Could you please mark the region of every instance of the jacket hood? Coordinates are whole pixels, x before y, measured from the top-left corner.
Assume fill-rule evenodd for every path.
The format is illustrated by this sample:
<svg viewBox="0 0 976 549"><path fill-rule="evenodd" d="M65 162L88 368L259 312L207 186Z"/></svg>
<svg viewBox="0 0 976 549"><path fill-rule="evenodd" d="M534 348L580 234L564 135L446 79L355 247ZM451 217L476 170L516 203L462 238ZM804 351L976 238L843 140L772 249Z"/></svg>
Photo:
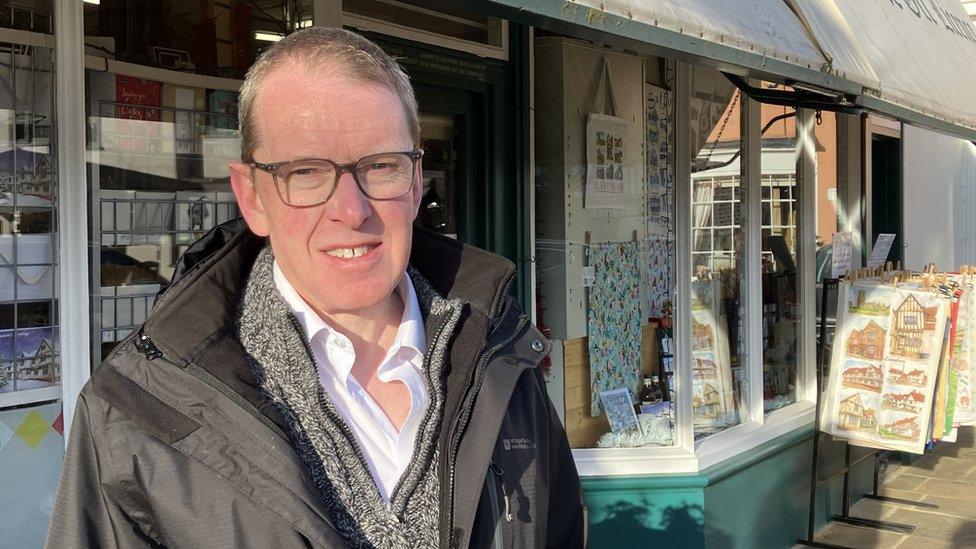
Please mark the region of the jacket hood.
<svg viewBox="0 0 976 549"><path fill-rule="evenodd" d="M189 361L210 343L234 330L240 295L257 255L266 244L266 239L253 234L242 219L238 218L218 226L194 243L181 257L174 274L174 283L162 293L143 328L163 353L172 358L178 357ZM499 314L504 296L516 272L514 264L509 260L419 227L414 226L410 264L444 297L458 299L491 321Z"/></svg>

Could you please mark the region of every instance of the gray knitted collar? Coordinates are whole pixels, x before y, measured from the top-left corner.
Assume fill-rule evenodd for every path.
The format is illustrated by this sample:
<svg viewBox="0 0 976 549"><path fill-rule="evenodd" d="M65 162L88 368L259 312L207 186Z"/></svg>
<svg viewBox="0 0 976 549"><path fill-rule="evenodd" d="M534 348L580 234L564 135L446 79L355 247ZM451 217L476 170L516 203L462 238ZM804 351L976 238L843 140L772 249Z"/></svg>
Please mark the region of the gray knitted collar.
<svg viewBox="0 0 976 549"><path fill-rule="evenodd" d="M308 468L338 531L351 546L387 548L436 547L439 542L439 480L436 473L437 443L442 421L448 343L460 320L462 305L458 299L443 299L418 271L409 271L427 327L427 349L424 360L425 376L430 402L418 432L412 460L391 495L389 504L383 503L353 435L319 382L314 358L300 324L277 291L273 279L273 254L267 246L256 259L241 299L237 336L249 356L252 369L265 395L285 420L295 450Z"/></svg>

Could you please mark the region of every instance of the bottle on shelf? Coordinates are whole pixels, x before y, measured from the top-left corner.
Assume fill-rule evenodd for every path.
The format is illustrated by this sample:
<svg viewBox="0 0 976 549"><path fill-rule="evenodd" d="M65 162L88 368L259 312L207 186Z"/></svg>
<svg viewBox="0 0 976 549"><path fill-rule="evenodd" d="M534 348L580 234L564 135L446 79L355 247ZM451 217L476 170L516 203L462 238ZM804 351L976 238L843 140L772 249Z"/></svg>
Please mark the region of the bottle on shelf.
<svg viewBox="0 0 976 549"><path fill-rule="evenodd" d="M638 395L638 404L637 406L639 414L643 407L657 404L663 401L663 393L658 374L644 374L643 378L642 387Z"/></svg>

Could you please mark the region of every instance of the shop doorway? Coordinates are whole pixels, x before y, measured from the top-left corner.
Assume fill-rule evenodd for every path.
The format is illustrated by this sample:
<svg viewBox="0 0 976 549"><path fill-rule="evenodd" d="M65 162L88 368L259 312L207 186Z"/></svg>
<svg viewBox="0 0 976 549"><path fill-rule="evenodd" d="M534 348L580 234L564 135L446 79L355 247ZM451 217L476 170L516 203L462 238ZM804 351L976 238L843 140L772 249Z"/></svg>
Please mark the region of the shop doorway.
<svg viewBox="0 0 976 549"><path fill-rule="evenodd" d="M483 161L485 127L482 113L485 100L484 94L472 91L417 83L415 89L420 109L422 144L425 154L423 162L423 199L418 219L421 226L467 243L479 245L482 239L477 228L484 226L484 209L476 207L476 190L478 186L477 168Z"/></svg>
<svg viewBox="0 0 976 549"><path fill-rule="evenodd" d="M896 235L887 259L893 262L904 261L903 213L904 209L903 198L902 162L901 139L874 134L871 139L871 176L869 184L871 185L871 243L875 242L880 233L892 233Z"/></svg>

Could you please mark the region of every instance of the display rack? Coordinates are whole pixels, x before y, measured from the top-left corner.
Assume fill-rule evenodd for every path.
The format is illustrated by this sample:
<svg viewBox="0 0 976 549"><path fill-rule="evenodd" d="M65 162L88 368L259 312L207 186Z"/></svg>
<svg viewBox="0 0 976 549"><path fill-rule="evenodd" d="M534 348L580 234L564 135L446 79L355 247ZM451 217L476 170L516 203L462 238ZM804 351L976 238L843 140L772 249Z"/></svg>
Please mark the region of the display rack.
<svg viewBox="0 0 976 549"><path fill-rule="evenodd" d="M99 245L92 258L92 293L98 298L93 301L92 339L94 360L98 364L109 349L139 327L146 319L159 293L169 285L179 257L192 243L214 227L239 215L234 194L230 191L227 164L239 156L236 114L93 99L98 117L94 118L91 141L92 216L93 238ZM205 95L197 89L184 89L185 94L196 99ZM114 82L104 88L115 90Z"/></svg>
<svg viewBox="0 0 976 549"><path fill-rule="evenodd" d="M874 449L864 455L854 459L851 445L844 440L845 454L844 466L834 473L824 478L820 478L820 457L823 434L819 428L819 420L823 403L822 387L827 355L827 326L828 296L832 290L836 296L840 278L825 278L822 283L817 352L816 397L812 467L810 485L810 498L807 537L796 540L801 545L826 549L852 549L846 546L815 541L815 533L818 490L820 486L828 484L841 477L844 479L841 514L832 515L832 520L857 526L875 528L910 534L916 529L914 525L851 516L852 471L854 467L868 459L874 459L873 484L871 493L862 495L864 498L928 509L938 509L939 505L890 497L881 495L881 472L886 461L880 449Z"/></svg>
<svg viewBox="0 0 976 549"><path fill-rule="evenodd" d="M57 310L58 288L56 249L57 203L55 165L51 149L52 122L49 110L53 102L53 50L41 47L25 49L0 43L0 79L4 87L15 92L0 106L1 126L4 132L0 137L0 408L56 399L60 397L60 365L57 341Z"/></svg>

